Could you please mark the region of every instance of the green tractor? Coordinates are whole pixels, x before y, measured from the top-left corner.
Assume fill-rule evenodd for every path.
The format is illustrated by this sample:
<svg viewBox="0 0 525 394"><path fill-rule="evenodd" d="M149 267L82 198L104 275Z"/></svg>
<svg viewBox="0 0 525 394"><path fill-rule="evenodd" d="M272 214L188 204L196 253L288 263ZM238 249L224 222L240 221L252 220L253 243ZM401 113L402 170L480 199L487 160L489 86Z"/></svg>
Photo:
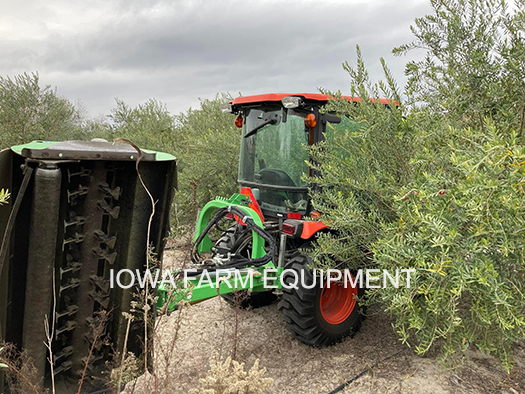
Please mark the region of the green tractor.
<svg viewBox="0 0 525 394"><path fill-rule="evenodd" d="M315 243L319 233L332 231L312 207L304 174L312 175L309 152L303 145L312 145L324 140L327 123L340 123L342 118L320 111L330 98L322 94L267 94L247 97L240 97L221 107L221 111L236 114L235 123L242 131L239 172L240 193L228 199L218 198L208 203L200 212L196 229L193 259L194 272L186 277L193 285L192 292L184 297L192 303L219 295L231 303L243 306L260 307L278 300L287 327L299 341L312 346L323 347L337 342L360 329L363 315L356 300L364 294L364 288L358 286L351 276L335 275L338 280L331 281L330 276L312 270L313 261L307 252ZM167 302L169 310L173 310L183 296L168 301L166 288L160 290L159 306ZM213 241L209 231L219 223L230 222ZM354 102L360 99L343 97ZM231 283L237 276L241 280ZM381 100L386 107L388 100Z"/></svg>

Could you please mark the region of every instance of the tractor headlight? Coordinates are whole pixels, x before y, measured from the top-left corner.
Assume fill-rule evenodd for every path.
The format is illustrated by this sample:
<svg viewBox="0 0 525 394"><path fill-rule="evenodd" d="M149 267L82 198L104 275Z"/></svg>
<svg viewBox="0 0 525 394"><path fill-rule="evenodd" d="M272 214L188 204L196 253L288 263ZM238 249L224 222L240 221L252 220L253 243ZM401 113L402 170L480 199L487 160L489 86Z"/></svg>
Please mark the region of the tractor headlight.
<svg viewBox="0 0 525 394"><path fill-rule="evenodd" d="M303 101L301 97L292 96L288 96L286 97L285 97L281 100L284 107L287 108L296 108L300 107L303 103Z"/></svg>

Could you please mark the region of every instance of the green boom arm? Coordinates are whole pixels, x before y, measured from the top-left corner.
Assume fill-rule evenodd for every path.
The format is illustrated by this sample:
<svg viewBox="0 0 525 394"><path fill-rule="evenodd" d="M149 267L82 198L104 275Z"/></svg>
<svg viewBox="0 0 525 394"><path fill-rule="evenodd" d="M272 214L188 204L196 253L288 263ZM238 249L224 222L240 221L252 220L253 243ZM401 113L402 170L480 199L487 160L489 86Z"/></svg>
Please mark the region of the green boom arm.
<svg viewBox="0 0 525 394"><path fill-rule="evenodd" d="M271 261L261 267L249 267L242 269L230 269L213 272L205 272L196 276L187 276L181 271L174 271L173 274L184 276L178 280L182 288L174 288L163 285L159 286L157 308L162 310L166 303L168 312L176 309L177 304L184 300L194 303L223 294L245 289L249 289L254 292L265 291L270 288L281 289L281 282L277 280L282 270L277 268ZM194 240L195 241L207 226L214 212L220 209L234 206L241 209L247 216L252 218L257 226L263 229L263 224L257 213L252 209L248 207L246 195L235 194L229 199L218 197L206 204L199 214ZM253 239L251 259L262 258L266 254L264 239L252 230ZM207 234L197 247L199 253L211 251L213 244Z"/></svg>

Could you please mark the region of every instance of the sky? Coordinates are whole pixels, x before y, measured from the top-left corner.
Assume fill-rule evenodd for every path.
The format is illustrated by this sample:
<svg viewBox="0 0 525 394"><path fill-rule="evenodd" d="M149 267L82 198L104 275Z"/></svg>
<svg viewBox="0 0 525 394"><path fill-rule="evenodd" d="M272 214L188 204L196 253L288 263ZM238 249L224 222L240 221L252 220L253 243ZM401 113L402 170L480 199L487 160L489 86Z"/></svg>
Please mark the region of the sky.
<svg viewBox="0 0 525 394"><path fill-rule="evenodd" d="M413 53L395 58L391 53L392 48L413 41L410 26L415 19L430 12L429 0L290 0L286 1L210 0L0 0L0 77L12 77L25 72L38 72L41 84L56 87L59 95L75 102L80 101L92 118L110 114L117 97L133 107L151 98L160 99L174 115L199 106L199 99L213 99L218 92L228 92L234 96L279 92L317 92L319 88L350 94L350 78L341 66L344 61L355 64L356 45L360 46L372 80L377 82L382 76L379 58L384 57L400 85L405 84L404 67L406 62L423 54Z"/></svg>

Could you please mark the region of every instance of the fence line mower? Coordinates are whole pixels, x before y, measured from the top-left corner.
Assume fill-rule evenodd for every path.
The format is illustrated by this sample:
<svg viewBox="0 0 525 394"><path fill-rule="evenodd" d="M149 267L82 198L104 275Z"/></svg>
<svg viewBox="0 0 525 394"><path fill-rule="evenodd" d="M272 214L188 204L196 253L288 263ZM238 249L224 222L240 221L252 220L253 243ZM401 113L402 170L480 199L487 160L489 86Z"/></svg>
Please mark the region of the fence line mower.
<svg viewBox="0 0 525 394"><path fill-rule="evenodd" d="M143 187L136 171L137 150L127 144L103 141L36 141L0 151L0 187L12 193L8 204L0 205L0 339L26 351L33 362L36 374L49 386L51 374L55 377L58 392L78 392L77 382L85 372L87 377L99 375L116 351L121 353L127 336L127 349L139 356L143 354L144 330L142 322L134 322L126 336L127 320L122 312L129 312L135 289L110 288L110 270L144 270L146 262L146 245L151 244L157 254L162 255L169 226L169 212L176 182L176 158L166 153L141 150L140 172L149 191L157 203L155 214L150 223L151 207L150 199ZM10 392L4 373L6 368L0 368L0 392ZM86 379L91 382L84 385L86 390L99 389L101 381ZM54 367L51 371L48 360L50 356L45 342L52 348ZM46 337L43 321L48 316L50 339ZM100 322L103 332L95 336L95 329ZM107 315L103 323L97 317ZM147 239L149 225L151 238Z"/></svg>

